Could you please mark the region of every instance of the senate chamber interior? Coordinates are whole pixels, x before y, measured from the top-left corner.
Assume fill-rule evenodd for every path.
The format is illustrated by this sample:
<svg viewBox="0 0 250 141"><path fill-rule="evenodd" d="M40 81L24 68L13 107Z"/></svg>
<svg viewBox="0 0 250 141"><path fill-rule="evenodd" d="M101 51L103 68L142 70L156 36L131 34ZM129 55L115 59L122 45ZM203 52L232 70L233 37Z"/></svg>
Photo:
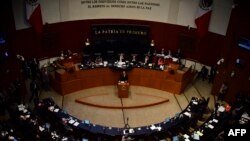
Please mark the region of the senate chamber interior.
<svg viewBox="0 0 250 141"><path fill-rule="evenodd" d="M250 3L245 0L124 0L56 0L52 1L44 0L1 0L0 5L0 80L0 140L7 141L200 141L222 141L236 138L242 140L249 136L250 128L250 64L250 20L248 16ZM244 129L241 136L237 136L237 132L233 129Z"/></svg>

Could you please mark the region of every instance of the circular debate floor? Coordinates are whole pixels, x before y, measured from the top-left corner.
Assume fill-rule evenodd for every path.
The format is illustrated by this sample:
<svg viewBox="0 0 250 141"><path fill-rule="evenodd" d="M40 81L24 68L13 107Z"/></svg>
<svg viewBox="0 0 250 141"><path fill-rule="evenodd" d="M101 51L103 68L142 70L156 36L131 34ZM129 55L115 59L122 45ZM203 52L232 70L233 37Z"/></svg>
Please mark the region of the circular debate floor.
<svg viewBox="0 0 250 141"><path fill-rule="evenodd" d="M52 97L56 103L65 110L71 115L81 120L88 120L92 123L101 125L105 126L116 127L124 127L128 117L128 123L130 127L138 127L158 123L164 121L166 118L175 116L175 114L181 112L188 104L188 99L190 100L192 96L201 97L200 93L197 90L192 84L185 90L184 94L178 95L163 91L155 89L145 87L137 86L130 86L130 90L129 97L122 99L123 105L121 103L121 99L117 95L117 86L105 86L92 88L79 91L63 96L60 95L53 91L46 92L42 92L40 98ZM76 100L83 101L83 103L76 102ZM122 108L120 107L129 107L130 108Z"/></svg>
<svg viewBox="0 0 250 141"><path fill-rule="evenodd" d="M161 104L167 102L169 102L169 99L164 96L154 94L136 93L130 93L128 98L118 98L117 93L112 92L110 93L102 93L90 95L84 95L80 98L78 98L75 100L76 102L84 105L88 105L96 107L104 108L119 109L126 109L139 108L143 108L155 105Z"/></svg>

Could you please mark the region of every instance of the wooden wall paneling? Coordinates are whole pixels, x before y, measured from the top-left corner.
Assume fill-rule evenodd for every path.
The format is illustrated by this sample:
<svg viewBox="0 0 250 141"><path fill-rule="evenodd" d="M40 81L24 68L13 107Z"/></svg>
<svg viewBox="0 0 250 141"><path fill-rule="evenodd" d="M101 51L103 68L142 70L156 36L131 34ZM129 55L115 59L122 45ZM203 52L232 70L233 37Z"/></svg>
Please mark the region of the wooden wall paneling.
<svg viewBox="0 0 250 141"><path fill-rule="evenodd" d="M97 68L95 69L83 70L74 72L75 74L76 75L65 73L58 73L58 75L66 75L64 76L56 77L52 77L53 81L52 80L53 84L52 86L56 89L55 90L64 95L78 90L108 85L116 85L121 74L121 72L117 71L113 71L112 69L108 68ZM179 94L184 86L182 85L183 81L184 80L179 80L180 78L185 79L193 79L187 77L190 75L185 75L187 78L181 77L184 73L176 73L171 75L171 78L165 77L167 78L161 77L165 74L167 74L167 72L155 70L146 69L138 68L134 68L133 70L129 71L129 83L132 85L149 87L158 89L166 91L173 93L177 93ZM59 78L63 78L64 77L70 77L70 79L57 79ZM80 75L79 73L83 73L85 75ZM79 77L74 77L77 76ZM173 78L176 77L178 78ZM63 80L65 81L60 81Z"/></svg>
<svg viewBox="0 0 250 141"><path fill-rule="evenodd" d="M41 39L36 39L33 32L31 28L17 31L13 34L11 42L12 42L14 48L14 52L18 52L22 49L21 53L29 58L35 56L39 58L44 56L49 57L59 56L61 51L66 51L69 49L73 52L81 52L85 46L84 43L88 37L91 41L91 25L96 24L130 24L149 25L151 29L150 34L151 39L155 40L155 48L159 51L164 47L166 51L171 50L174 54L179 47L179 35L183 34L194 39L196 42L195 29L188 30L187 28L183 26L164 23L146 21L134 20L110 19L100 19L96 20L84 20L64 22L59 23L49 24L48 31L48 35L56 35L55 40L52 46L56 46L54 48L44 49ZM199 61L209 64L209 65L214 63L214 59L219 57L217 52L220 52L220 48L217 47L223 44L223 40L217 39L218 35L213 33L209 33L208 39L203 41L199 45L199 52L191 52L185 53L184 51L184 56L190 58L197 59L196 53L199 53L201 57ZM213 57L209 57L208 53L214 56ZM28 50L35 50L32 53ZM207 58L203 58L204 55ZM36 50L33 49L36 48Z"/></svg>

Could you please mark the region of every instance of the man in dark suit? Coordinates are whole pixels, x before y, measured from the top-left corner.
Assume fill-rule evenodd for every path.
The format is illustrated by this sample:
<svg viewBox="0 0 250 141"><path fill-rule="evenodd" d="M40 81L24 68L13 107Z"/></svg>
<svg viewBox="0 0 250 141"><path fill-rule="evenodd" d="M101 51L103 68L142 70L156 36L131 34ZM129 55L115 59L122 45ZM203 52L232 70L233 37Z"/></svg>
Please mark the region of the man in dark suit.
<svg viewBox="0 0 250 141"><path fill-rule="evenodd" d="M50 89L50 83L49 85L50 81L50 74L48 68L49 67L43 67L41 72L42 74L42 84L45 91L49 91Z"/></svg>
<svg viewBox="0 0 250 141"><path fill-rule="evenodd" d="M217 66L216 65L212 67L211 68L209 76L209 84L210 82L213 83L217 70Z"/></svg>
<svg viewBox="0 0 250 141"><path fill-rule="evenodd" d="M144 59L144 64L146 67L149 63L149 56L147 54Z"/></svg>
<svg viewBox="0 0 250 141"><path fill-rule="evenodd" d="M218 98L217 100L224 100L224 98L228 91L228 84L225 82L223 83L222 84L219 91Z"/></svg>
<svg viewBox="0 0 250 141"><path fill-rule="evenodd" d="M201 77L203 81L205 80L208 74L208 69L204 66L200 69L202 70L198 73L198 77Z"/></svg>
<svg viewBox="0 0 250 141"><path fill-rule="evenodd" d="M35 79L32 79L31 83L30 84L31 98L30 96L29 102L31 102L34 98L37 99L38 97L39 88L38 84Z"/></svg>
<svg viewBox="0 0 250 141"><path fill-rule="evenodd" d="M120 77L119 81L123 81L127 82L128 81L128 77L125 71L123 71L121 76Z"/></svg>

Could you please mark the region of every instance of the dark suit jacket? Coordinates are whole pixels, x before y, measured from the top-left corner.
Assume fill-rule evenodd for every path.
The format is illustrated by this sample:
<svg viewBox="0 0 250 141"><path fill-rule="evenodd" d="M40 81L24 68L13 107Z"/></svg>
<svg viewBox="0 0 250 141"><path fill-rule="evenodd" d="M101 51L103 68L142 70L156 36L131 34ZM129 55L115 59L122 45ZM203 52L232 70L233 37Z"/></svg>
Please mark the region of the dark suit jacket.
<svg viewBox="0 0 250 141"><path fill-rule="evenodd" d="M123 76L125 75L121 75L120 80L121 81L128 81L128 76L127 75Z"/></svg>

